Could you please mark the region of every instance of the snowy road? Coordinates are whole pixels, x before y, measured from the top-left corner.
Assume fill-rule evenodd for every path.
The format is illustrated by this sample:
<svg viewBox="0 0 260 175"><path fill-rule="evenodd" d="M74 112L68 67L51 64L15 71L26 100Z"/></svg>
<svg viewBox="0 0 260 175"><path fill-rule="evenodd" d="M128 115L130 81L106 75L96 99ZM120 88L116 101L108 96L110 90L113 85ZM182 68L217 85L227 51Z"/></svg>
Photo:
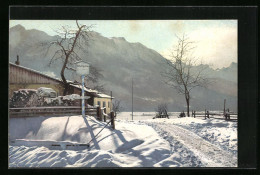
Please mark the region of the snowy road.
<svg viewBox="0 0 260 175"><path fill-rule="evenodd" d="M232 167L236 166L236 157L234 157L231 153L220 148L207 141L196 134L192 132L181 127L177 126L173 124L159 123L155 123L145 122L157 130L159 130L158 129L162 131L167 132L168 136L172 136L175 140L177 140L181 143L191 151L192 151L197 158L199 158L203 165L207 167Z"/></svg>

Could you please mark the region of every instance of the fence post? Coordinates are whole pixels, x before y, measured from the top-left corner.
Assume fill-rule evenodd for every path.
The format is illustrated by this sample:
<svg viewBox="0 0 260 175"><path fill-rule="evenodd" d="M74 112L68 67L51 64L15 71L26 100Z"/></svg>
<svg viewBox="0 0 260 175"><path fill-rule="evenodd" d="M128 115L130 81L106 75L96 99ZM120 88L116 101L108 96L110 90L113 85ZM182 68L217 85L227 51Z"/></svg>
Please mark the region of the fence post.
<svg viewBox="0 0 260 175"><path fill-rule="evenodd" d="M115 127L114 114L113 110L111 113L110 111L111 121L112 128L114 131Z"/></svg>
<svg viewBox="0 0 260 175"><path fill-rule="evenodd" d="M209 111L207 111L207 118L209 118Z"/></svg>
<svg viewBox="0 0 260 175"><path fill-rule="evenodd" d="M104 115L104 122L106 122L106 115Z"/></svg>
<svg viewBox="0 0 260 175"><path fill-rule="evenodd" d="M196 118L195 117L195 110L192 110L192 117Z"/></svg>
<svg viewBox="0 0 260 175"><path fill-rule="evenodd" d="M227 119L230 120L230 116L229 109L227 109Z"/></svg>
<svg viewBox="0 0 260 175"><path fill-rule="evenodd" d="M97 108L97 119L101 121L102 121L102 111L99 105Z"/></svg>
<svg viewBox="0 0 260 175"><path fill-rule="evenodd" d="M205 120L206 118L206 108L205 110Z"/></svg>

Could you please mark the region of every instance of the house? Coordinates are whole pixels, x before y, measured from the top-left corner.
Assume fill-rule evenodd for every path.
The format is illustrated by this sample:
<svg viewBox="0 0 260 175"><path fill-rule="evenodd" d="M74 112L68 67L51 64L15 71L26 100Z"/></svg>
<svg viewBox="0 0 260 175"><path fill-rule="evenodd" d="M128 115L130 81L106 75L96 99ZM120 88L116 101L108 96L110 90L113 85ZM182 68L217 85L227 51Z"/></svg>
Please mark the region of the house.
<svg viewBox="0 0 260 175"><path fill-rule="evenodd" d="M58 95L62 95L64 89L63 82L59 79L49 76L40 72L20 65L19 61L16 61L16 64L9 62L9 97L11 97L14 91L16 91L19 89L37 89L40 87L44 87L51 88L56 91ZM84 87L85 95L91 97L87 100L87 104L94 106L98 105L101 107L106 107L106 113L110 112L112 108L112 101L113 97L107 95L91 89ZM77 94L81 95L82 87L81 85L77 84L70 84L69 89L69 94Z"/></svg>
<svg viewBox="0 0 260 175"><path fill-rule="evenodd" d="M102 93L98 94L98 97L95 97L94 100L94 105L97 105L103 108L105 107L106 109L106 113L110 113L110 111L112 111L113 104L112 103L112 99L115 97L110 98L112 97L105 94L100 94Z"/></svg>
<svg viewBox="0 0 260 175"><path fill-rule="evenodd" d="M85 93L86 91L86 95L91 97L92 98L88 99L88 104L95 106L100 106L102 108L106 107L106 112L107 114L111 112L113 107L112 100L115 98L108 95L101 93L95 90L89 89L85 87L84 88ZM74 93L77 94L81 94L82 85L76 84L78 85L72 84L70 85L76 88L74 88Z"/></svg>

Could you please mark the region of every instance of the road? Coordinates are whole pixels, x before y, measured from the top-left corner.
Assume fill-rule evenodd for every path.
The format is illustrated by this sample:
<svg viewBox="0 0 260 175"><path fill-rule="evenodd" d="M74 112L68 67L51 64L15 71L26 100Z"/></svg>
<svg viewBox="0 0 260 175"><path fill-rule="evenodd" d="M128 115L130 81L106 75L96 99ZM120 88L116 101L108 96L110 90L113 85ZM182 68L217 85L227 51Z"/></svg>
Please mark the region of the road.
<svg viewBox="0 0 260 175"><path fill-rule="evenodd" d="M157 130L158 130L158 128L162 131L167 132L168 135L171 136L182 144L188 149L193 152L195 156L199 159L205 167L236 167L237 165L237 161L236 163L237 158L231 153L222 149L219 147L207 141L199 136L195 133L181 127L177 126L173 124L159 123L146 123L148 124ZM174 146L173 144L170 145Z"/></svg>

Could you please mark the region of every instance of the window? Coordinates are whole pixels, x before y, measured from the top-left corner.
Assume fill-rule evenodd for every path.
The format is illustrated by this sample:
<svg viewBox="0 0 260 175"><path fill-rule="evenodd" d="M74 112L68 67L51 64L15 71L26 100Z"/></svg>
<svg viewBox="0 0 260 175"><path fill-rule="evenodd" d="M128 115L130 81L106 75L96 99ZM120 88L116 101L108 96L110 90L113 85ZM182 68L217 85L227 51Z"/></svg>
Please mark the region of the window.
<svg viewBox="0 0 260 175"><path fill-rule="evenodd" d="M110 106L110 102L108 102L108 109Z"/></svg>
<svg viewBox="0 0 260 175"><path fill-rule="evenodd" d="M100 105L100 101L97 101L97 105L101 106Z"/></svg>
<svg viewBox="0 0 260 175"><path fill-rule="evenodd" d="M104 100L103 105L103 107L106 107L106 102Z"/></svg>

